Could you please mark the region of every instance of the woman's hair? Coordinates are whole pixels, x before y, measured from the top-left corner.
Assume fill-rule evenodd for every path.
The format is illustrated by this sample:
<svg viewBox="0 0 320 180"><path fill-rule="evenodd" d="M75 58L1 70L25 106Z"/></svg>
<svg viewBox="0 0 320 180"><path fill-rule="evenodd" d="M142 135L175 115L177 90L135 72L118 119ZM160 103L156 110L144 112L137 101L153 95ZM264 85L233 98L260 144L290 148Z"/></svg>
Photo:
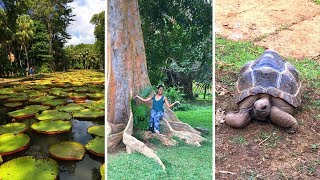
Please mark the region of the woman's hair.
<svg viewBox="0 0 320 180"><path fill-rule="evenodd" d="M157 90L158 89L162 87L163 88L165 87L161 84L157 86Z"/></svg>

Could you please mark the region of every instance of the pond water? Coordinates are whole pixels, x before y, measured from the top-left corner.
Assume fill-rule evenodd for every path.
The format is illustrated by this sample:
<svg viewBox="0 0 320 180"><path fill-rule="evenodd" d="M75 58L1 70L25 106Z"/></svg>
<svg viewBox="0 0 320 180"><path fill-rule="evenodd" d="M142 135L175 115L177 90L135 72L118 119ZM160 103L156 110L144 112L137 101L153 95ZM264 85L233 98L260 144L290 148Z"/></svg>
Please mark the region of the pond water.
<svg viewBox="0 0 320 180"><path fill-rule="evenodd" d="M104 125L104 118L91 121L87 121L72 119L72 130L71 132L53 135L49 135L41 134L34 132L30 129L25 133L30 137L31 141L28 149L18 153L8 156L3 156L3 159L5 162L12 159L23 156L33 156L37 158L51 158L48 151L49 147L53 144L63 141L76 141L84 145L88 143L88 141L95 138L87 132L87 128L94 125ZM59 166L59 180L101 180L100 171L100 167L104 162L104 158L95 156L91 154L87 151L85 157L80 161L64 161L56 160ZM11 123L11 119L7 116L7 112L5 108L0 107L0 125L4 124ZM17 122L23 122L29 124L29 127L33 122L37 122L33 118L28 120L22 120Z"/></svg>

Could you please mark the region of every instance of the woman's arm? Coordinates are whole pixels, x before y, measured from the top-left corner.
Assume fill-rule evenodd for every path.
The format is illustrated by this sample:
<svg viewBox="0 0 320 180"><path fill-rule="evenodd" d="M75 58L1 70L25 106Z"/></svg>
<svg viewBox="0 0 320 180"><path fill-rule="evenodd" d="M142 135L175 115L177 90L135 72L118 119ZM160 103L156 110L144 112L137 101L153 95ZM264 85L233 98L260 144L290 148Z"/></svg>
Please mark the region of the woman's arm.
<svg viewBox="0 0 320 180"><path fill-rule="evenodd" d="M175 103L170 104L166 97L164 97L165 105L166 103L167 107L171 108L173 106L178 103L179 104L181 103L179 101L173 102Z"/></svg>
<svg viewBox="0 0 320 180"><path fill-rule="evenodd" d="M147 98L143 98L138 95L137 95L133 98L138 98L144 102L146 102L151 101L153 96L152 95Z"/></svg>

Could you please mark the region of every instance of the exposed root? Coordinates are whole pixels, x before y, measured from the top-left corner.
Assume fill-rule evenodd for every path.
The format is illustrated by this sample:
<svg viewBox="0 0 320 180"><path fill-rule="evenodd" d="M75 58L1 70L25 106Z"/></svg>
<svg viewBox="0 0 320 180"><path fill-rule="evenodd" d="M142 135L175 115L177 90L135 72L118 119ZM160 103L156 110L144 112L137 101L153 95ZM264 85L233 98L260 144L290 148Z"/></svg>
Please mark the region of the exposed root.
<svg viewBox="0 0 320 180"><path fill-rule="evenodd" d="M191 127L189 124L181 122L170 122L168 121L171 127L175 130L179 131L190 132L196 134L201 135L201 132L198 131Z"/></svg>
<svg viewBox="0 0 320 180"><path fill-rule="evenodd" d="M107 147L110 148L114 148L120 143L123 138L123 131L121 132L116 134L112 134L107 136Z"/></svg>
<svg viewBox="0 0 320 180"><path fill-rule="evenodd" d="M108 121L105 123L106 129L106 136L109 136L111 134L112 130L112 128L109 122Z"/></svg>
<svg viewBox="0 0 320 180"><path fill-rule="evenodd" d="M109 134L115 134L121 132L125 129L125 124L115 124L108 122L108 123L111 128L111 133Z"/></svg>
<svg viewBox="0 0 320 180"><path fill-rule="evenodd" d="M152 138L156 138L160 140L160 142L166 146L173 146L177 144L178 142L171 138L166 135L162 134L152 133L148 131L146 131L143 133L143 137L142 137L144 141L146 141Z"/></svg>
<svg viewBox="0 0 320 180"><path fill-rule="evenodd" d="M128 153L132 153L136 151L144 155L153 159L160 164L163 170L165 170L165 166L164 165L158 156L152 149L148 147L143 143L134 137L132 136L133 128L133 115L131 109L130 111L130 117L126 127L123 134L123 142L126 146L126 149Z"/></svg>
<svg viewBox="0 0 320 180"><path fill-rule="evenodd" d="M164 122L166 126L169 131L168 133L172 136L175 136L186 142L188 144L190 144L196 146L201 146L200 144L201 142L206 140L206 139L202 137L198 134L186 131L177 131L173 129L168 121L164 118L163 117L163 122Z"/></svg>

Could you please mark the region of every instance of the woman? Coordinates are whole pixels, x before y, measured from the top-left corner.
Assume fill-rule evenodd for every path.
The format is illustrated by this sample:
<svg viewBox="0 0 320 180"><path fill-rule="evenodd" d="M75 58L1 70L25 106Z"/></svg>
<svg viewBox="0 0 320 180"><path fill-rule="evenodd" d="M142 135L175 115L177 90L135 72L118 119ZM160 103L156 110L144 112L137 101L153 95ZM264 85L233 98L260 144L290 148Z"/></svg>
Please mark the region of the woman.
<svg viewBox="0 0 320 180"><path fill-rule="evenodd" d="M153 106L151 112L150 120L149 124L149 128L148 130L159 134L160 132L160 119L163 117L164 113L164 109L163 105L164 103L170 108L176 104L181 102L177 101L172 104L170 104L166 97L163 95L164 87L163 85L160 85L156 88L158 89L156 94L145 99L137 95L133 98L138 98L144 102L148 102L152 100L153 102Z"/></svg>

